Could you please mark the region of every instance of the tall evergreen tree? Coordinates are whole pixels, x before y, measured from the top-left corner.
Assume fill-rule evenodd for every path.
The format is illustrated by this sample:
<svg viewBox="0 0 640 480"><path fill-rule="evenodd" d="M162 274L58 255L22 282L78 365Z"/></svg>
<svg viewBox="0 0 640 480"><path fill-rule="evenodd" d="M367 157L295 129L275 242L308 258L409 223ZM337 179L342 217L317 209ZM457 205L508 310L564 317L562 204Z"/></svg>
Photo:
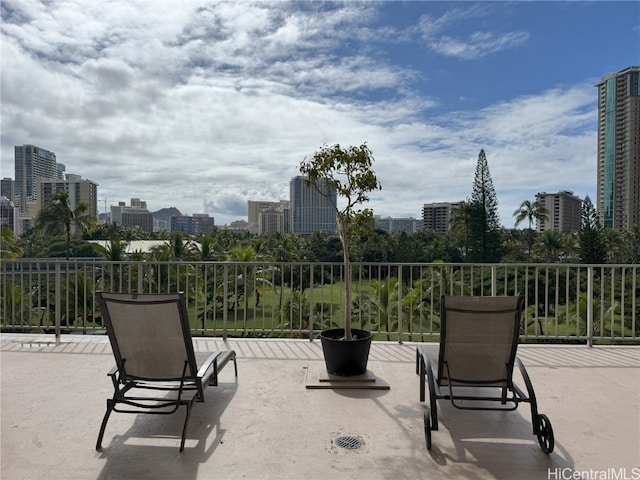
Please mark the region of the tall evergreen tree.
<svg viewBox="0 0 640 480"><path fill-rule="evenodd" d="M587 194L583 202L581 213L581 227L579 233L580 255L582 263L593 264L600 264L606 262L607 254L604 239L603 230L600 224L596 210Z"/></svg>
<svg viewBox="0 0 640 480"><path fill-rule="evenodd" d="M501 259L500 238L500 222L498 212L498 202L487 162L485 151L482 149L479 154L477 162L471 200L473 207L473 220L471 226L471 232L468 256L469 261L488 262L497 262Z"/></svg>

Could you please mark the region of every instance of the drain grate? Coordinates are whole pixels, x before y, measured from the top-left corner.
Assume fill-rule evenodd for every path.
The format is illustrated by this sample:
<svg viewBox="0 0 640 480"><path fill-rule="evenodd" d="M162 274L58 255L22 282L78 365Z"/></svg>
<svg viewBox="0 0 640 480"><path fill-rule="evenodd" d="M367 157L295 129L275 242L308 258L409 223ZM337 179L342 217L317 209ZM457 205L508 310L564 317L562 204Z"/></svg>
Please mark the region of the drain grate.
<svg viewBox="0 0 640 480"><path fill-rule="evenodd" d="M346 449L358 449L363 445L363 441L361 437L355 436L340 436L335 439L334 442L338 447Z"/></svg>

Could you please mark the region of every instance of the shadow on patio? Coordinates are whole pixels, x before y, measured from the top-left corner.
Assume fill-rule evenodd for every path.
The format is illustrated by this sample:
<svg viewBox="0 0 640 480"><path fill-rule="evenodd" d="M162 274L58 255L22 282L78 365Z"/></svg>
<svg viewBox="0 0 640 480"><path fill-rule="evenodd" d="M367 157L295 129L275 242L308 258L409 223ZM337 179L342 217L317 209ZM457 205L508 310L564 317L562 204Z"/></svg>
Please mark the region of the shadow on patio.
<svg viewBox="0 0 640 480"><path fill-rule="evenodd" d="M456 410L440 401L440 430L433 433L434 446L430 453L425 447L418 379L415 373L415 344L374 342L368 368L391 386L390 390L306 390L307 375L316 375L323 364L320 342L285 340L230 339L226 347L221 339L195 339L196 351L232 348L238 352L238 382L229 366L220 374L220 386L207 389L205 402L194 406L184 453L178 453L183 413L167 416L112 414L100 453L93 449L107 398L113 392L106 372L114 362L105 336L64 336L60 345L51 344L51 336L3 334L1 355L2 383L1 475L3 479L241 479L418 479L529 479L600 478L598 472L608 472L609 477L640 475L640 463L640 347L520 346L519 355L527 367L538 397L540 412L548 415L555 430L556 450L549 456L542 453L532 432L529 408L524 404L515 412L472 412ZM361 445L355 449L340 448L335 439L345 436L359 438ZM438 345L428 345L434 359Z"/></svg>

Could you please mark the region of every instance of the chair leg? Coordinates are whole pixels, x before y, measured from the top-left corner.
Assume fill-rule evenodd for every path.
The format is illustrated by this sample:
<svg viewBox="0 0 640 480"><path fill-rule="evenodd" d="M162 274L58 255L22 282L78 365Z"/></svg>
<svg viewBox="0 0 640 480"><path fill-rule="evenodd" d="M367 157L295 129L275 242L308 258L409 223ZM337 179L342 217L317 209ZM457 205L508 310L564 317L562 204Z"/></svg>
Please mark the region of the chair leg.
<svg viewBox="0 0 640 480"><path fill-rule="evenodd" d="M114 403L113 399L107 399L107 409L103 418L100 429L96 445L96 451L100 451L102 447L102 442L108 420L109 420L110 415L114 408L115 403Z"/></svg>
<svg viewBox="0 0 640 480"><path fill-rule="evenodd" d="M180 449L180 452L183 452L185 444L187 429L190 418L191 410L192 403L186 403L186 415L182 433Z"/></svg>

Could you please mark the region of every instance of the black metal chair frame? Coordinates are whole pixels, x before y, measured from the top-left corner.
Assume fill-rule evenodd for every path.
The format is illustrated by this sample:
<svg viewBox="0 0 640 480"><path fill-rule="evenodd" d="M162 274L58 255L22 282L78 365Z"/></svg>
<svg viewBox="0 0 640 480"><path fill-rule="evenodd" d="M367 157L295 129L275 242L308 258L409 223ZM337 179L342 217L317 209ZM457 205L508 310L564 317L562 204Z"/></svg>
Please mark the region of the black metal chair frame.
<svg viewBox="0 0 640 480"><path fill-rule="evenodd" d="M174 413L182 406L186 407L186 414L181 435L180 452L184 450L186 436L192 408L195 402L204 402L204 391L207 386L217 386L219 373L229 360L233 361L235 377L238 373L235 350L209 353L199 366L193 347L184 295L180 293L174 295L160 294L154 300L154 294L135 295L96 292L116 362L116 364L107 374L111 379L114 390L113 397L107 400L107 409L102 421L96 445L96 450L101 450L103 437L111 412L123 413L168 415ZM178 303L180 318L175 320L181 322L186 356L181 376L174 378L145 378L127 374L127 359L122 356L107 302L130 304L147 304ZM139 396L143 391L165 392L165 396ZM117 407L121 404L132 408Z"/></svg>
<svg viewBox="0 0 640 480"><path fill-rule="evenodd" d="M512 350L509 363L506 365L508 376L500 387L496 387L496 381L477 382L457 380L451 373L444 349L447 319L446 296L441 298L441 335L437 379L434 373L429 356L423 345L416 348L416 371L420 379L420 401L424 403L427 385L429 390L429 404L424 411L424 428L428 450L432 447L431 431L438 431L437 400L448 400L457 409L472 410L514 411L521 402L530 404L533 431L543 452L547 455L553 451L555 442L552 426L547 416L538 412L537 400L531 380L523 363L516 354L519 337L519 328L525 298L519 296L518 307L512 311L515 324ZM457 388L474 389L484 392L501 387L501 396L458 394L453 391ZM517 366L525 385L526 393L513 382L514 366ZM481 315L501 313L506 313L506 310L494 311L485 310L472 313ZM495 402L501 406L472 405L474 402L490 403ZM470 402L470 405L462 405L461 401Z"/></svg>

